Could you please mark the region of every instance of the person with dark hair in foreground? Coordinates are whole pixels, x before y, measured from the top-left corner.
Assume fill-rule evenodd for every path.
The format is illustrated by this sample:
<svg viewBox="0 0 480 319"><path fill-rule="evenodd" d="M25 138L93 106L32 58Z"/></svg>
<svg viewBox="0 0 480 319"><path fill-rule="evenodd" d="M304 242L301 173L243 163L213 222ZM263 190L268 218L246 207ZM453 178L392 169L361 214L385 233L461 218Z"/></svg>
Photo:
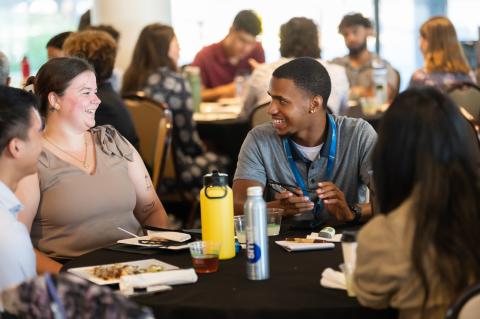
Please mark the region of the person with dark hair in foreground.
<svg viewBox="0 0 480 319"><path fill-rule="evenodd" d="M16 189L19 182L23 177L35 173L37 169L36 164L41 151L41 134L43 126L40 116L37 110L37 101L32 94L19 89L0 86L0 239L1 243L0 248L0 291L36 276L35 261L35 256L27 228L17 220L17 214L22 208L22 204L13 193ZM2 311L0 302L0 312Z"/></svg>
<svg viewBox="0 0 480 319"><path fill-rule="evenodd" d="M327 114L326 105L331 89L330 78L325 68L316 59L303 57L295 59L277 68L273 73L270 83L269 94L272 100L268 112L272 118L272 123L267 123L256 127L250 131L242 146L239 156L233 186L235 213L242 213L247 187L258 186L266 187L267 206L284 208L286 216L304 213L300 218L309 219L312 225L318 225L331 218L341 221L356 223L369 218L371 214L371 208L366 198L367 187L369 183L370 157L376 138L376 133L368 123L361 119L355 119ZM273 186L272 180L286 185L284 192ZM290 188L287 184L296 186Z"/></svg>
<svg viewBox="0 0 480 319"><path fill-rule="evenodd" d="M226 37L221 41L205 47L196 54L192 65L199 67L203 86L202 91L202 100L207 101L214 101L220 98L227 97L233 97L236 93L236 87L234 81L235 75L241 75L250 74L254 66L265 61L265 56L264 51L260 43L256 41L256 37L262 32L262 27L260 18L251 10L241 10L235 17L232 25Z"/></svg>
<svg viewBox="0 0 480 319"><path fill-rule="evenodd" d="M63 32L54 36L47 42L46 46L48 58L49 59L57 57L61 57L65 56L65 55L63 51L63 45L68 36L73 32Z"/></svg>
<svg viewBox="0 0 480 319"><path fill-rule="evenodd" d="M444 318L447 308L463 290L480 280L480 251L477 246L480 241L480 176L479 172L480 150L476 135L471 125L462 115L453 101L437 89L424 87L406 90L397 97L384 115L380 125L378 141L372 157L373 175L377 198L381 214L369 222L360 232L358 238L357 261L353 284L359 302L367 307L380 308L392 307L399 309L399 318Z"/></svg>

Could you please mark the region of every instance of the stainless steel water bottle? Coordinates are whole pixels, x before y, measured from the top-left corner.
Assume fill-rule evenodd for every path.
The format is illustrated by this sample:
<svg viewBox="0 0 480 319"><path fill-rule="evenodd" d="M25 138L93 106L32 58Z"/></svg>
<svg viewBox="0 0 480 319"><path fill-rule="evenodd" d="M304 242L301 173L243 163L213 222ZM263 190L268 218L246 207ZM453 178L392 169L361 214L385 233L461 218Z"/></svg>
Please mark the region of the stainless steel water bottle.
<svg viewBox="0 0 480 319"><path fill-rule="evenodd" d="M247 188L247 199L244 205L244 213L246 221L246 243L247 265L247 278L251 280L264 280L269 278L269 261L268 240L266 216L267 215L266 204L262 196L262 188L258 186Z"/></svg>

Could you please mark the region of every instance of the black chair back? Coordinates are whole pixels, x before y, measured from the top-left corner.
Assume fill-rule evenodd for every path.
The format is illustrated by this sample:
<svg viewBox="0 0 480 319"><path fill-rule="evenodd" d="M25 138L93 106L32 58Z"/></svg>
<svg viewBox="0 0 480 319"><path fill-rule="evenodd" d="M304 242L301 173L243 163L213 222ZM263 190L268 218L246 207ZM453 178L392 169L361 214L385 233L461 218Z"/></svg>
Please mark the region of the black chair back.
<svg viewBox="0 0 480 319"><path fill-rule="evenodd" d="M467 290L458 298L454 302L447 311L446 315L446 319L476 319L480 317L480 283L478 283L473 286Z"/></svg>
<svg viewBox="0 0 480 319"><path fill-rule="evenodd" d="M464 82L450 88L448 91L449 96L461 107L463 107L467 112L473 116L475 122L480 123L480 87L472 83L468 82Z"/></svg>

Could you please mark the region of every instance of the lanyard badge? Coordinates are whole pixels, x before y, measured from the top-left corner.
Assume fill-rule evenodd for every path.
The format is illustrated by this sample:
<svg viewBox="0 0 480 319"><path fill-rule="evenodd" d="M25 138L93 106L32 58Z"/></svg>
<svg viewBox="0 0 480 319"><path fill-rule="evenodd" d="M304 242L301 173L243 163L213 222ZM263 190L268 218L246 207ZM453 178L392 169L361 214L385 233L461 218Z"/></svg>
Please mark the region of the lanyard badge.
<svg viewBox="0 0 480 319"><path fill-rule="evenodd" d="M331 130L331 141L329 150L328 154L327 165L325 175L325 180L331 180L333 171L333 166L335 159L336 155L337 133L337 127L332 115L327 114L327 116ZM304 181L293 158L291 147L291 142L289 138L283 138L282 140L285 152L287 156L291 170L295 178L297 186L302 190L304 196L308 196L308 191ZM318 220L323 209L323 202L319 197L314 209L314 217Z"/></svg>

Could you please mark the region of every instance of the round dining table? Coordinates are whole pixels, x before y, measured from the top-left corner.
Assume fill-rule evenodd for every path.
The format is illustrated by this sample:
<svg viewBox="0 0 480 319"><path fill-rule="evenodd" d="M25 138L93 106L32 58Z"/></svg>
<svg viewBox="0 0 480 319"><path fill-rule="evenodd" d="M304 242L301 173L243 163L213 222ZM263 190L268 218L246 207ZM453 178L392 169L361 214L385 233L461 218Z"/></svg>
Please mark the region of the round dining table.
<svg viewBox="0 0 480 319"><path fill-rule="evenodd" d="M233 259L221 260L218 271L214 273L199 274L197 283L174 286L172 290L156 294L149 294L132 297L135 301L152 309L156 318L218 318L260 318L264 319L299 318L370 318L397 318L397 312L391 309L381 310L370 309L360 305L355 298L348 297L345 290L325 288L320 285L321 272L328 267L337 269L342 260L341 243L336 243L334 249L288 252L274 242L291 236L305 236L308 232L295 230L284 224L280 235L269 238L270 279L261 281L248 280L246 274L246 257L243 249ZM66 263L62 270L65 271L71 268L154 258L181 268L192 268L192 262L188 249L177 251L157 249L141 249L131 246L113 245L78 257ZM336 232L344 231L340 226Z"/></svg>

